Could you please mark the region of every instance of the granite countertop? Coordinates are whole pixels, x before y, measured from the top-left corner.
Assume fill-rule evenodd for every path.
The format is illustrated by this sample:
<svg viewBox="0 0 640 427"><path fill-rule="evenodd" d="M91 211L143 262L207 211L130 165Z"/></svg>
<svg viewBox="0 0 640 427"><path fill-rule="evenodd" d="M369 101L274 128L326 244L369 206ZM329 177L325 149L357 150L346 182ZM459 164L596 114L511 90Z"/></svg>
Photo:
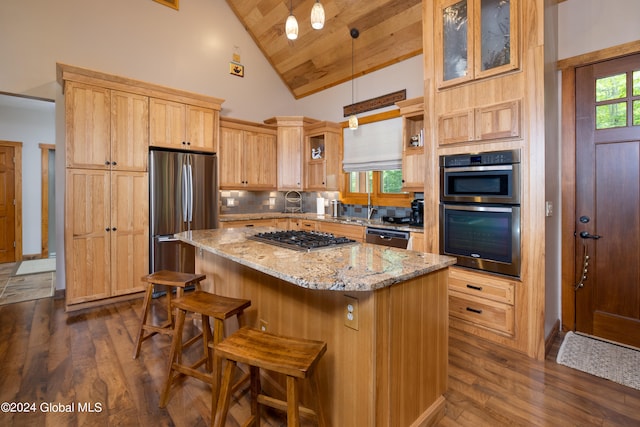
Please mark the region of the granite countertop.
<svg viewBox="0 0 640 427"><path fill-rule="evenodd" d="M266 231L277 231L271 227L256 227L249 229L225 229L190 231L176 234L177 238L196 247L304 288L322 290L347 291L371 291L382 288L439 270L455 263L456 259L452 257L406 250L364 243L356 243L340 247L304 252L287 249L256 241L247 240L247 236Z"/></svg>
<svg viewBox="0 0 640 427"><path fill-rule="evenodd" d="M403 230L415 232L424 232L423 227L412 226L405 224L395 224L383 222L381 219L373 219L369 220L365 218L344 216L338 217L333 217L330 215L320 215L313 213L277 213L255 213L233 214L223 214L219 216L219 221L223 222L245 220L271 219L284 218L294 218L354 225Z"/></svg>

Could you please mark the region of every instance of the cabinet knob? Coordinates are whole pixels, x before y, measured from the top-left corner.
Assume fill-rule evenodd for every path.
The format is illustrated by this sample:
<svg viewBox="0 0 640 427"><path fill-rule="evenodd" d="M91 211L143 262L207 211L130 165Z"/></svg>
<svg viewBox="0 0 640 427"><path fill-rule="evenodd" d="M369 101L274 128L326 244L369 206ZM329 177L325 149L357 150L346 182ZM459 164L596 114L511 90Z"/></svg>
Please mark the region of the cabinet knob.
<svg viewBox="0 0 640 427"><path fill-rule="evenodd" d="M110 164L110 161L109 160L105 160L104 164L107 166L111 165Z"/></svg>
<svg viewBox="0 0 640 427"><path fill-rule="evenodd" d="M116 227L112 227L111 231L112 230L113 231L117 231L117 228Z"/></svg>
<svg viewBox="0 0 640 427"><path fill-rule="evenodd" d="M116 166L117 164L116 160L115 162L114 160L112 163L113 166Z"/></svg>
<svg viewBox="0 0 640 427"><path fill-rule="evenodd" d="M111 228L107 227L106 226L105 231L109 232L111 230L109 229Z"/></svg>

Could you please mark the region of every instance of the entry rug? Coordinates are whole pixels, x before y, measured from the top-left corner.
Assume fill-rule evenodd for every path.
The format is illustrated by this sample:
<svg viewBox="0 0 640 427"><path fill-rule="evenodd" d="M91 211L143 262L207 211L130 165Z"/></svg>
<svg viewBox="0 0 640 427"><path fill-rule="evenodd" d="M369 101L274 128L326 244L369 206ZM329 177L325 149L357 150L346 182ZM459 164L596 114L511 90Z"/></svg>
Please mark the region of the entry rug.
<svg viewBox="0 0 640 427"><path fill-rule="evenodd" d="M640 351L627 347L592 338L571 332L567 332L557 356L557 363L630 387L640 390Z"/></svg>
<svg viewBox="0 0 640 427"><path fill-rule="evenodd" d="M14 274L14 276L33 274L55 271L56 267L56 258L45 258L43 259L30 260L22 261Z"/></svg>
<svg viewBox="0 0 640 427"><path fill-rule="evenodd" d="M6 283L0 283L0 306L4 305L43 298L51 297L54 295L56 286L56 272L44 272L46 273L33 274L10 277L6 279Z"/></svg>

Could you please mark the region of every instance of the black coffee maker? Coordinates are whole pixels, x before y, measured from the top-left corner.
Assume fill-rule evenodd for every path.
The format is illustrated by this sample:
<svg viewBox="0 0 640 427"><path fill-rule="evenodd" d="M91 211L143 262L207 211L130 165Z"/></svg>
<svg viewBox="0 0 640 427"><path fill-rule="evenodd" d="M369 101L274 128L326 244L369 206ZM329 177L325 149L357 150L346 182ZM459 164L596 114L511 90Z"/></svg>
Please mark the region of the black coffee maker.
<svg viewBox="0 0 640 427"><path fill-rule="evenodd" d="M411 203L411 220L410 225L419 226L424 226L424 199L414 199Z"/></svg>

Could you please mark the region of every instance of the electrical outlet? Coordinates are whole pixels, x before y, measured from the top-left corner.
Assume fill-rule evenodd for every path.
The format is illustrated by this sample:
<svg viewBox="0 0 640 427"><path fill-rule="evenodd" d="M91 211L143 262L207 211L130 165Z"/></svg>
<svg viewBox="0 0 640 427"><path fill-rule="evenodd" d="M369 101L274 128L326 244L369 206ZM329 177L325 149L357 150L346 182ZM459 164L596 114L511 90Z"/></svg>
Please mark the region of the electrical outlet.
<svg viewBox="0 0 640 427"><path fill-rule="evenodd" d="M266 332L268 329L268 322L262 319L260 319L259 324L260 330L264 332Z"/></svg>
<svg viewBox="0 0 640 427"><path fill-rule="evenodd" d="M345 311L344 314L344 324L351 329L358 330L358 299L347 295L345 295L344 306Z"/></svg>

